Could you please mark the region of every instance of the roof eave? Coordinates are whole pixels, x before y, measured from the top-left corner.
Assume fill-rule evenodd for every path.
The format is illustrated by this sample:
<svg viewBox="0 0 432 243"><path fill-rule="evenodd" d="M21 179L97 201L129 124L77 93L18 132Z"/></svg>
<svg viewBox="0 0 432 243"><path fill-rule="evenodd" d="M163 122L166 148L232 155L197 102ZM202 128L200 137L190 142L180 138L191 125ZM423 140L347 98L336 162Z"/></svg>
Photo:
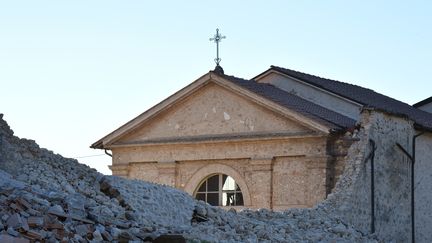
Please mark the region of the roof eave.
<svg viewBox="0 0 432 243"><path fill-rule="evenodd" d="M115 140L134 128L149 116L155 115L149 113L157 113L164 108L165 103L169 103L171 99L175 99L179 96L183 96L193 90L200 87L206 81L210 80L210 75L211 71L210 71L180 90L170 96L134 118L107 135L97 141L90 146L91 148L100 149L104 149L108 145L115 141Z"/></svg>
<svg viewBox="0 0 432 243"><path fill-rule="evenodd" d="M430 97L425 99L412 105L413 107L417 108L427 104L432 103L432 96Z"/></svg>

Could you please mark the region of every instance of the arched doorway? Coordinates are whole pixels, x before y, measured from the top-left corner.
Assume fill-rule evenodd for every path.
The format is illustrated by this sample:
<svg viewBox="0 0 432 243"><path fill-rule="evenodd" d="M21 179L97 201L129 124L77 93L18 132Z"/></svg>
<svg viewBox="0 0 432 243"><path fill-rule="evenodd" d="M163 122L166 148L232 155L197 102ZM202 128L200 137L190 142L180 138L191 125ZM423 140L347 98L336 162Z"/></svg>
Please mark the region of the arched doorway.
<svg viewBox="0 0 432 243"><path fill-rule="evenodd" d="M204 201L208 203L213 206L244 206L243 195L239 186L232 177L225 174L214 174L209 176L203 180L201 182L195 191L193 196L197 199Z"/></svg>

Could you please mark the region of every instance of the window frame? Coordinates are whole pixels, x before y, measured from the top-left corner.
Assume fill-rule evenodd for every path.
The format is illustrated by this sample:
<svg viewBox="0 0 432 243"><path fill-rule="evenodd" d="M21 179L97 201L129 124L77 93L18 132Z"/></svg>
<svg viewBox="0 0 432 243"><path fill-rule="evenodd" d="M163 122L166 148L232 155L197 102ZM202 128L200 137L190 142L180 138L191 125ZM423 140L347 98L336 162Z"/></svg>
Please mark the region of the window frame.
<svg viewBox="0 0 432 243"><path fill-rule="evenodd" d="M220 173L215 173L209 175L203 179L201 181L196 188L194 193L193 195L195 199L200 200L202 200L197 198L197 194L204 195L204 201L208 203L208 194L217 194L218 196L218 205L212 205L214 206L231 207L240 206L244 206L244 202L243 193L240 187L234 178L226 174ZM234 200L234 204L230 205L223 205L223 195L224 193L228 194L229 193L234 194L235 198L236 198L239 193L241 196L241 204L236 203L239 200ZM234 190L224 190L223 187L223 178L225 175L227 178L231 177L235 184L234 186ZM209 179L210 179L215 176L218 176L218 190L216 191L209 191L208 184ZM200 191L201 188L204 183L206 184L205 189L204 191Z"/></svg>

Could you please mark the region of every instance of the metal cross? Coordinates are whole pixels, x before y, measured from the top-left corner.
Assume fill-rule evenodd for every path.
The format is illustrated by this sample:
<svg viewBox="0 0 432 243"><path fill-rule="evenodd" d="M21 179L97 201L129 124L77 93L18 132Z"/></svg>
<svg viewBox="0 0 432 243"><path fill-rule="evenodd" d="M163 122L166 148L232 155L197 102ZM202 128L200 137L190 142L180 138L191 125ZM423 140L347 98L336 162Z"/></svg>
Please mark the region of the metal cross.
<svg viewBox="0 0 432 243"><path fill-rule="evenodd" d="M214 60L216 63L218 67L221 60L221 58L219 58L219 42L221 42L221 40L226 38L227 37L223 36L219 33L219 29L217 27L216 31L216 35L215 33L214 37L209 39L210 41L214 41L216 44L217 50L216 48L217 53L217 57Z"/></svg>

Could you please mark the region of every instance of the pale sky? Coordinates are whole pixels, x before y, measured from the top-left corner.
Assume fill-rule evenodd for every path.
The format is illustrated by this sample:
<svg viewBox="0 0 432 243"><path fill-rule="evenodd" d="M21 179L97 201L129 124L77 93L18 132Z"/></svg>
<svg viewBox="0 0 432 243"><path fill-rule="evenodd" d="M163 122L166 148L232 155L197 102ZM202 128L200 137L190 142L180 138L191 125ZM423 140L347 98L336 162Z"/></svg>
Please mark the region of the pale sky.
<svg viewBox="0 0 432 243"><path fill-rule="evenodd" d="M220 46L221 64L227 74L249 79L275 65L363 86L410 104L432 96L432 1L194 1L88 1L0 0L0 112L18 136L36 140L39 145L67 157L95 156L78 159L103 173L111 174L107 166L112 160L101 151L88 148L91 144L204 74L214 68L215 45L209 41L218 27L225 37Z"/></svg>

